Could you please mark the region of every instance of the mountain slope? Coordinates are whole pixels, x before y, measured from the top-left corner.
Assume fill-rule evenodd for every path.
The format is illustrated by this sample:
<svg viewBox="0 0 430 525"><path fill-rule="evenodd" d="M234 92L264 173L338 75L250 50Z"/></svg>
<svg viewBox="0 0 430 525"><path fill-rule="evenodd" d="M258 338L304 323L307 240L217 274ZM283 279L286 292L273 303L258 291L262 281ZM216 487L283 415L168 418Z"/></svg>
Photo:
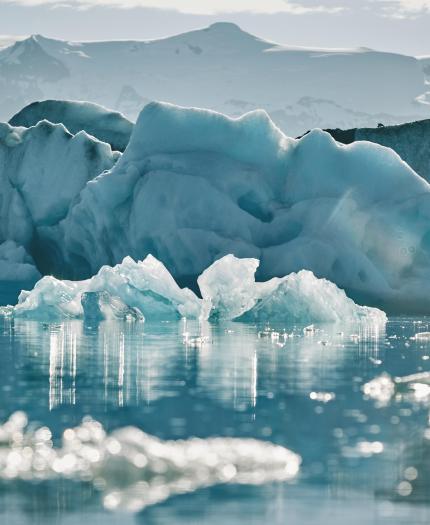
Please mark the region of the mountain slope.
<svg viewBox="0 0 430 525"><path fill-rule="evenodd" d="M63 75L54 80L38 73L31 85L17 86L11 73L3 75L0 84L0 95L9 97L9 102L0 107L0 118L8 118L27 103L40 99L86 100L120 111L134 121L144 104L152 100L162 100L182 105L210 108L235 116L256 108L264 108L288 134L295 136L314 126L371 126L382 120L388 123L396 123L423 118L430 113L429 107L416 101L426 90L421 63L415 58L363 49L353 50L313 50L281 46L256 38L232 24L218 23L207 28L160 40L75 43L34 36L21 44L24 50L36 47L44 53L41 71L51 70L54 64L62 64ZM0 65L9 62L16 49L0 49Z"/></svg>

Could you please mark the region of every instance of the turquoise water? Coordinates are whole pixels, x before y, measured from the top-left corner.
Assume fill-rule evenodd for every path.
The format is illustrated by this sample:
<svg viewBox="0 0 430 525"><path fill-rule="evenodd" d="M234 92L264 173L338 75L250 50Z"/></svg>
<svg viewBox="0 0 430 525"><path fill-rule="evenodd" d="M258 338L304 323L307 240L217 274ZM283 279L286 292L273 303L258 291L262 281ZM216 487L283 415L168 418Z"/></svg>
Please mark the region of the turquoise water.
<svg viewBox="0 0 430 525"><path fill-rule="evenodd" d="M8 480L0 482L0 523L5 525L56 524L232 524L245 523L256 524L422 524L430 522L430 441L425 438L429 412L428 397L399 393L383 403L365 397L362 385L385 372L397 377L430 370L430 342L409 339L417 332L429 329L428 319L391 319L383 332L371 327L343 326L322 326L314 333L304 333L302 326L273 328L296 335L283 341L260 335L264 327L235 323L216 325L178 322L153 324L143 323L104 322L90 327L79 321L49 324L15 320L0 320L0 421L5 421L14 411L24 411L32 425L49 426L56 446L63 431L89 415L101 423L107 432L130 424L164 440L219 436L245 438L250 437L282 445L302 456L301 472L293 482L268 483L261 486L223 484L173 496L135 513L107 510L103 504L103 490L94 483L63 478L40 482ZM183 332L204 336L204 342L196 346L184 344Z"/></svg>

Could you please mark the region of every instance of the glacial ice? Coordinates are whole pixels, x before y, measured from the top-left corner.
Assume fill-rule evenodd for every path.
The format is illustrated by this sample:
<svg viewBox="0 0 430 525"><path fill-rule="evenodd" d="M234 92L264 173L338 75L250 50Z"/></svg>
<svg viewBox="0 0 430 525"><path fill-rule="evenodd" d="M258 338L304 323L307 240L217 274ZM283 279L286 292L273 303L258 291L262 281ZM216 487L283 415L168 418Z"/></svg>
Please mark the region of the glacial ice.
<svg viewBox="0 0 430 525"><path fill-rule="evenodd" d="M410 166L422 177L429 182L430 178L430 119L396 125L387 125L380 127L371 128L341 129L326 129L336 140L342 143L349 144L355 141L367 141L378 144L392 149Z"/></svg>
<svg viewBox="0 0 430 525"><path fill-rule="evenodd" d="M35 282L41 278L41 275L35 266L33 260L22 246L17 245L14 241L9 240L0 244L0 277L2 281L31 281Z"/></svg>
<svg viewBox="0 0 430 525"><path fill-rule="evenodd" d="M259 281L307 270L336 284L357 302L399 312L428 312L430 308L430 186L404 163L392 150L365 142L344 146L337 143L326 133L316 129L299 140L288 138L273 124L264 111L251 112L236 120L208 110L186 109L162 103L151 103L144 108L134 129L127 149L119 159L108 147L82 132L72 137L60 126L43 122L30 129L3 127L8 138L0 143L2 159L0 177L7 182L0 188L1 208L0 242L11 239L25 248L41 273L69 279L88 279L104 265L115 265L129 255L137 261L151 254L163 263L179 284L194 287L197 277L215 261L228 254L261 261L256 276ZM40 170L36 176L29 160Z"/></svg>
<svg viewBox="0 0 430 525"><path fill-rule="evenodd" d="M98 421L87 418L79 426L64 430L61 447L53 447L51 430L47 427L29 426L26 413L16 411L0 428L0 478L25 482L57 480L64 479L89 482L103 488L103 502L106 509L137 512L148 506L161 502L174 495L189 493L201 488L227 483L258 485L270 482L292 481L300 470L301 457L282 446L254 439L226 438L191 439L178 441L163 441L134 427L125 427L108 434Z"/></svg>
<svg viewBox="0 0 430 525"><path fill-rule="evenodd" d="M37 283L32 291L22 291L13 310L14 316L43 321L48 321L69 318L82 318L93 321L117 318L122 319L179 319L183 317L198 317L200 312L200 301L192 291L180 288L164 266L152 256L147 256L144 261L135 262L130 257L126 257L121 264L114 267L103 266L93 278L82 281L63 281L47 275Z"/></svg>
<svg viewBox="0 0 430 525"><path fill-rule="evenodd" d="M198 279L202 299L186 288L181 289L163 264L150 255L143 261L136 262L127 256L121 264L112 267L104 266L93 278L82 281L60 281L51 276L44 277L35 285L34 290L21 292L17 305L3 310L3 314L43 321L49 321L67 318L82 318L88 322L115 319L140 320L172 320L184 317L206 320L249 320L263 322L296 322L300 323L321 322L364 321L379 324L385 323L386 317L382 311L357 305L332 283L315 277L310 271L304 271L280 279L276 278L264 283L255 282L255 273L260 262L253 259L239 259L230 254L215 262Z"/></svg>
<svg viewBox="0 0 430 525"><path fill-rule="evenodd" d="M238 259L230 254L213 263L197 280L203 299L203 317L211 319L237 319L242 321L305 323L355 321L363 320L379 322L385 322L385 314L379 310L357 305L347 297L344 291L325 279L318 279L310 272L305 270L291 274L283 278L274 278L266 282L255 282L255 274L260 262L254 259Z"/></svg>
<svg viewBox="0 0 430 525"><path fill-rule="evenodd" d="M12 241L28 249L35 239L44 235L39 231L56 224L67 215L68 210L88 181L99 175L102 171L112 168L118 157L118 153L113 153L108 145L89 137L84 131L72 136L62 124L52 124L46 121L42 121L32 128L13 127L0 122L0 242ZM36 259L43 256L36 247L31 255ZM38 263L43 266L42 262L39 258Z"/></svg>
<svg viewBox="0 0 430 525"><path fill-rule="evenodd" d="M15 127L24 127L28 128L37 125L39 121L46 120L55 124L63 124L73 135L83 131L103 142L109 143L114 151L124 151L128 143L134 125L120 113L105 108L97 104L86 102L55 100L46 100L39 102L35 102L25 107L10 119L9 124Z"/></svg>

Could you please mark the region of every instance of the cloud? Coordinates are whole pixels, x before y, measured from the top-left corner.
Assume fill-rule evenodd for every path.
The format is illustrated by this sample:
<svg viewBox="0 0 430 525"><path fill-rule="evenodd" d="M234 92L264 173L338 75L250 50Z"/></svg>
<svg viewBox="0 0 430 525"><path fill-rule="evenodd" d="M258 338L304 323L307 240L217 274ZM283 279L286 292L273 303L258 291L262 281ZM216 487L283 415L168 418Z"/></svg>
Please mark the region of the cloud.
<svg viewBox="0 0 430 525"><path fill-rule="evenodd" d="M371 10L377 15L396 18L413 18L423 14L430 13L430 0L0 0L5 3L26 6L37 6L48 5L52 7L67 7L81 9L88 9L94 7L108 7L124 9L139 8L137 7L165 10L172 10L188 14L207 15L213 15L225 13L247 13L267 14L286 13L298 15L313 13L338 13L344 11L356 12L362 10Z"/></svg>
<svg viewBox="0 0 430 525"><path fill-rule="evenodd" d="M210 15L225 13L238 13L247 12L263 14L272 14L284 12L294 14L304 14L314 12L326 12L333 13L341 11L342 7L338 5L326 5L326 0L306 5L306 3L299 0L2 0L7 3L26 6L34 6L49 5L53 7L72 7L83 9L100 6L127 9L139 7L172 10L189 14Z"/></svg>
<svg viewBox="0 0 430 525"><path fill-rule="evenodd" d="M418 16L422 14L430 13L430 0L373 0L380 3L381 3L381 7L386 15L391 16L398 18L409 18Z"/></svg>

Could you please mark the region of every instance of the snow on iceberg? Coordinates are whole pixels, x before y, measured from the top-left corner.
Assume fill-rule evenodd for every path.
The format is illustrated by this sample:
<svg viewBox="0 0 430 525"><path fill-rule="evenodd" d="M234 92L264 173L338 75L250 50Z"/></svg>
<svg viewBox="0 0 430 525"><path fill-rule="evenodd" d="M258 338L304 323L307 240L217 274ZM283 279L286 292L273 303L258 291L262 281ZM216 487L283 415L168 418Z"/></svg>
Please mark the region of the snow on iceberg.
<svg viewBox="0 0 430 525"><path fill-rule="evenodd" d="M73 134L84 131L101 141L110 144L113 150L124 151L127 146L134 125L120 113L105 108L97 104L87 102L60 100L46 100L31 103L10 119L9 124L16 127L31 127L37 125L39 121L46 120L55 124L62 124Z"/></svg>
<svg viewBox="0 0 430 525"><path fill-rule="evenodd" d="M163 264L150 255L143 261L135 262L129 257L113 268L105 266L92 279L81 281L61 281L49 276L42 278L30 292L22 291L17 306L6 309L4 313L35 320L46 321L68 318L83 318L88 321L98 321L117 318L124 319L173 320L182 317L216 320L246 320L270 322L296 322L300 323L325 322L362 321L384 323L387 318L382 311L357 305L332 283L315 277L311 272L307 271L262 283L255 282L255 274L259 261L252 259L239 259L229 255L217 261L198 278L202 299L186 288L181 289Z"/></svg>

